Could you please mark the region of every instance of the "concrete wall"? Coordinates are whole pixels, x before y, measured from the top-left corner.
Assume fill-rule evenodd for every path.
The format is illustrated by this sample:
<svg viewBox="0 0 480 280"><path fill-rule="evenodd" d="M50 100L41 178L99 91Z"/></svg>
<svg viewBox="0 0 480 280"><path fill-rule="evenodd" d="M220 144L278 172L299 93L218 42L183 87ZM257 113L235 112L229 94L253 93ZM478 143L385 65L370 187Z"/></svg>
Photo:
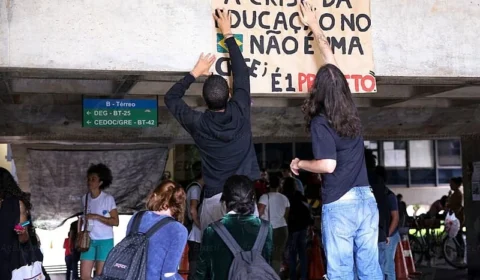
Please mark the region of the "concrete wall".
<svg viewBox="0 0 480 280"><path fill-rule="evenodd" d="M26 1L0 0L0 67L56 68L110 70L183 71L190 70L201 51L212 51L215 45L212 31L213 25L209 0L152 0L130 1L104 0L48 0ZM476 30L480 30L480 21L468 20L480 17L480 5L478 1L464 0L451 1L445 0L371 0L371 11L373 22L373 40L376 74L382 76L477 76L480 71L480 59L474 46L480 45Z"/></svg>
<svg viewBox="0 0 480 280"><path fill-rule="evenodd" d="M417 215L425 213L429 210L431 204L442 197L443 195L447 195L450 189L446 184L445 186L429 187L431 186L415 187L389 187L395 194L403 194L403 200L407 205L407 211L410 216L413 216L414 212L414 206L417 205L421 208L417 211Z"/></svg>

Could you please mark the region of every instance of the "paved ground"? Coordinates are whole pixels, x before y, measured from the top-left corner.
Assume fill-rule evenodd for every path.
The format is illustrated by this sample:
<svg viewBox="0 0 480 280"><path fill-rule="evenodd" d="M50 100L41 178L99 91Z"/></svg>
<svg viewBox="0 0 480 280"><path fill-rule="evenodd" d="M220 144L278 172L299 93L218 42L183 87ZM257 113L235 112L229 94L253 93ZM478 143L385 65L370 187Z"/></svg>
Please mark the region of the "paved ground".
<svg viewBox="0 0 480 280"><path fill-rule="evenodd" d="M425 262L423 266L417 267L417 270L422 272L422 276L416 279L427 280L471 280L468 277L468 273L467 269L459 270L453 268L447 264L442 260L437 260L433 266L427 266ZM480 278L476 278L472 280L475 280Z"/></svg>
<svg viewBox="0 0 480 280"><path fill-rule="evenodd" d="M467 274L467 270L455 270L448 268L424 267L417 269L422 272L422 276L417 279L428 280L468 280Z"/></svg>

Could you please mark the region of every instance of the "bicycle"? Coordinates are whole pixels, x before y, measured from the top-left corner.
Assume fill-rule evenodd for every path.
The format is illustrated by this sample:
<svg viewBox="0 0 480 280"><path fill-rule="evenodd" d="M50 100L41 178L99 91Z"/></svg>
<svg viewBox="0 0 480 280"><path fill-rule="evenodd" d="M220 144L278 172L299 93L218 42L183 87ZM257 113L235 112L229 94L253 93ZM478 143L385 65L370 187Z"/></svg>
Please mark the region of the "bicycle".
<svg viewBox="0 0 480 280"><path fill-rule="evenodd" d="M462 231L463 242L460 243L456 238L451 238L445 230L446 229L440 230L443 225L442 220L434 219L427 219L422 216L413 219L414 232L409 234L412 255L416 265L420 265L425 257L427 261L443 258L447 264L458 269L463 269L467 268L466 257L465 233ZM420 232L425 229L425 233Z"/></svg>
<svg viewBox="0 0 480 280"><path fill-rule="evenodd" d="M443 233L438 233L438 229L442 226L440 220L434 219L427 219L422 216L413 218L412 225L414 226L410 228L409 237L412 254L414 261L417 266L421 264L424 258L428 261L438 258L442 256L442 251ZM416 230L412 233L411 229ZM426 233L422 233L423 230Z"/></svg>
<svg viewBox="0 0 480 280"><path fill-rule="evenodd" d="M456 237L452 238L447 234L443 241L443 246L442 244L443 251L443 255L447 263L451 266L458 269L467 269L466 252L466 236L465 231L461 230L462 241L460 243Z"/></svg>

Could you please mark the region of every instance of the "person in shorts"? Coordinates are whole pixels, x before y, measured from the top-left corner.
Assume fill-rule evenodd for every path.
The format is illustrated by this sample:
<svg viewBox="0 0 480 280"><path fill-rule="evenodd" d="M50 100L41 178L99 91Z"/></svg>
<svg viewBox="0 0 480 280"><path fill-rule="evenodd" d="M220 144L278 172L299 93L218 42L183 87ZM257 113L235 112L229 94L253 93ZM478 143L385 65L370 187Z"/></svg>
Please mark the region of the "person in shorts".
<svg viewBox="0 0 480 280"><path fill-rule="evenodd" d="M113 232L113 227L119 225L119 217L114 197L103 191L110 186L113 180L111 171L105 164L97 164L90 167L87 172L87 180L89 192L82 199L82 206L84 210L86 198L88 201L86 216L88 222L85 225L82 218L82 228L86 226L91 239L89 250L82 253L80 257L81 263L81 280L90 280L93 268L95 265L95 275L101 275L105 261L110 251L114 247Z"/></svg>

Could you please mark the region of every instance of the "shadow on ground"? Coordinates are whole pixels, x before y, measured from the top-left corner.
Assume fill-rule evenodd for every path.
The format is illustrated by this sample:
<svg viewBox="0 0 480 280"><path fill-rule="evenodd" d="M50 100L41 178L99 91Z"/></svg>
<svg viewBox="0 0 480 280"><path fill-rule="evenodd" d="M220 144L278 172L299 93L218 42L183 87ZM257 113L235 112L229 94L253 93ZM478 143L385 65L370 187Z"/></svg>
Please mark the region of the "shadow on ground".
<svg viewBox="0 0 480 280"><path fill-rule="evenodd" d="M427 280L470 280L467 273L468 273L466 269L462 270L450 269L446 268L424 267L419 267L418 270L422 272L422 276L416 279ZM480 278L474 278L476 279L480 279Z"/></svg>

